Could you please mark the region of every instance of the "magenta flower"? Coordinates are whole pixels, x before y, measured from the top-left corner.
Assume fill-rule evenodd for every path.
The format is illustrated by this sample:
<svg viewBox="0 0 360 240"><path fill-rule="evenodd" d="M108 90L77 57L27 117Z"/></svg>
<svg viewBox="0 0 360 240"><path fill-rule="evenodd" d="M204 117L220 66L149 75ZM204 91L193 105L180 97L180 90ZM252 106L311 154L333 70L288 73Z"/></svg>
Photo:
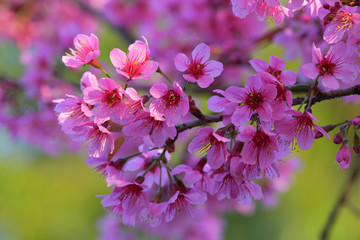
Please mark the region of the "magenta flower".
<svg viewBox="0 0 360 240"><path fill-rule="evenodd" d="M177 54L174 60L175 65L178 71L185 72L187 73L182 76L188 81L191 82L197 82L200 88L206 88L214 81L214 77L218 77L223 70L223 64L217 61L211 60L209 62L210 52L210 47L203 43L198 44L192 52L192 57L190 60L185 54L181 53Z"/></svg>
<svg viewBox="0 0 360 240"><path fill-rule="evenodd" d="M336 156L336 160L340 167L344 170L348 169L350 165L351 161L351 157L350 144L349 140L346 139L342 144L342 145L337 155Z"/></svg>
<svg viewBox="0 0 360 240"><path fill-rule="evenodd" d="M184 192L176 191L171 197L168 201L159 203L150 203L149 206L150 213L156 217L158 217L164 214L166 222L173 221L174 217L180 214L188 214L193 216L195 211L194 206L203 204L207 200L207 196L205 193L191 190Z"/></svg>
<svg viewBox="0 0 360 240"><path fill-rule="evenodd" d="M271 84L264 85L261 80L259 74L254 76L250 76L248 80L245 85L245 88L241 88L234 86L229 87L225 92L225 97L232 102L239 104L232 116L231 121L235 126L239 126L244 124L248 122L253 114L257 113L261 121L270 121L272 116L272 111L271 104L277 95L277 91L274 85L269 85Z"/></svg>
<svg viewBox="0 0 360 240"><path fill-rule="evenodd" d="M83 92L84 94L84 101L89 104L94 106L94 123L102 123L112 118L119 118L121 119L125 112L126 106L122 99L123 90L121 86L117 85L115 81L109 78L103 78L99 80L99 85L97 86L85 88Z"/></svg>
<svg viewBox="0 0 360 240"><path fill-rule="evenodd" d="M319 75L319 80L325 88L335 89L339 89L339 84L338 79L345 83L350 82L353 76L354 72L353 66L349 64L346 64L343 58L343 54L345 51L343 43L339 43L331 47L324 57L322 54L320 48L317 48L313 43L312 58L312 63L308 63L302 66L301 68L304 74L311 79L315 79Z"/></svg>
<svg viewBox="0 0 360 240"><path fill-rule="evenodd" d="M339 42L343 37L347 31L351 30L353 26L354 25L358 23L360 19L360 14L355 12L354 13L355 9L352 7L348 7L350 8L343 8L339 11L335 13L330 13L332 14L336 14L336 15L332 20L326 27L323 38L327 43L332 44Z"/></svg>
<svg viewBox="0 0 360 240"><path fill-rule="evenodd" d="M129 87L125 90L124 94L126 99L125 103L127 106L123 118L124 118L126 123L133 121L134 117L141 113L144 108L144 103L143 105L144 97L139 96L134 88Z"/></svg>
<svg viewBox="0 0 360 240"><path fill-rule="evenodd" d="M73 140L86 142L90 145L90 149L89 156L92 157L98 158L102 156L102 153L108 154L109 152L112 153L114 146L114 140L111 135L111 134L106 128L101 125L96 124L89 122L83 125L74 127L73 130L76 133L71 136Z"/></svg>
<svg viewBox="0 0 360 240"><path fill-rule="evenodd" d="M173 90L168 90L166 84L162 83L154 84L150 90L150 94L155 98L150 105L149 109L151 113L155 115L159 115L164 117L166 122L169 126L174 126L179 120L181 116L185 116L189 110L189 102L179 84L174 80L173 86Z"/></svg>
<svg viewBox="0 0 360 240"><path fill-rule="evenodd" d="M288 116L274 123L275 129L277 131L286 138L290 142L294 141L298 144L300 149L304 150L308 150L312 145L314 141L315 137L315 130L321 132L325 136L330 139L328 133L322 128L314 124L313 121L318 121L312 114L307 111L303 113L299 111L293 110L288 110L288 113L292 116Z"/></svg>
<svg viewBox="0 0 360 240"><path fill-rule="evenodd" d="M124 126L122 132L127 136L133 136L142 137L149 136L151 140L155 147L160 147L164 145L167 138L174 139L177 133L175 126L168 126L162 117L156 116L148 112L144 112L136 116L132 123Z"/></svg>
<svg viewBox="0 0 360 240"><path fill-rule="evenodd" d="M94 87L92 88L98 87L98 81L95 75L90 72L85 72L82 76L80 83L81 91L88 87Z"/></svg>
<svg viewBox="0 0 360 240"><path fill-rule="evenodd" d="M242 152L242 159L244 163L252 165L259 164L262 171L267 168L271 166L277 158L276 154L279 152L279 147L276 138L275 134L266 130L260 124L260 129L256 130L252 125L248 125L245 129L241 134L237 136L237 140L245 143Z"/></svg>
<svg viewBox="0 0 360 240"><path fill-rule="evenodd" d="M280 25L284 20L284 13L289 16L289 10L281 5L281 3L277 0L258 0L257 2L256 11L258 15L258 20L262 21L266 18L273 18L275 21L275 25Z"/></svg>
<svg viewBox="0 0 360 240"><path fill-rule="evenodd" d="M67 54L67 55L62 57L62 60L64 64L68 67L78 67L85 64L91 64L93 60L94 62L98 60L95 59L100 55L98 38L93 34L90 35L90 37L86 35L82 34L78 34L74 39L74 45L76 50L70 49L72 55Z"/></svg>
<svg viewBox="0 0 360 240"><path fill-rule="evenodd" d="M247 16L256 9L256 0L231 0L232 6L233 4L232 10L235 16L239 17L240 18L244 18Z"/></svg>
<svg viewBox="0 0 360 240"><path fill-rule="evenodd" d="M117 48L113 49L110 53L110 59L112 63L115 67L117 72L122 75L131 80L134 79L150 79L150 76L155 73L158 67L158 63L154 61L150 60L150 51L147 40L144 38L145 42L137 40L135 43L131 44L128 49L129 51L127 55L121 50Z"/></svg>
<svg viewBox="0 0 360 240"><path fill-rule="evenodd" d="M104 197L101 204L105 207L112 207L113 211L121 215L124 224L134 226L136 221L136 218L140 213L142 209L147 207L148 203L148 199L146 194L142 191L147 188L145 185L136 183L136 182L119 181L116 186L113 190L110 195Z"/></svg>
<svg viewBox="0 0 360 240"><path fill-rule="evenodd" d="M262 194L261 187L257 185L253 182L240 176L235 176L229 171L222 169L215 171L211 175L214 180L214 185L213 194L216 194L218 200L222 200L226 198L230 200L234 200L239 201L244 204L250 203L252 198L258 200L262 198Z"/></svg>
<svg viewBox="0 0 360 240"><path fill-rule="evenodd" d="M222 166L226 159L228 152L226 148L225 143L231 141L226 138L213 131L215 130L211 127L206 126L200 129L196 134L196 135L190 143L187 150L191 153L198 149L201 154L207 154L207 161L211 168L216 169Z"/></svg>
<svg viewBox="0 0 360 240"><path fill-rule="evenodd" d="M270 56L269 62L270 64L269 65L266 61L259 59L254 59L248 62L250 62L250 63L257 73L262 73L262 80L266 83L274 83L278 82L285 86L290 86L295 84L296 83L297 73L294 72L290 70L284 70L286 66L286 63L280 58L276 56Z"/></svg>
<svg viewBox="0 0 360 240"><path fill-rule="evenodd" d="M93 113L82 99L78 97L70 95L66 95L69 97L67 99L62 101L56 105L54 110L59 113L58 118L59 124L61 125L61 129L67 134L73 134L72 128L76 126L82 125L89 121Z"/></svg>

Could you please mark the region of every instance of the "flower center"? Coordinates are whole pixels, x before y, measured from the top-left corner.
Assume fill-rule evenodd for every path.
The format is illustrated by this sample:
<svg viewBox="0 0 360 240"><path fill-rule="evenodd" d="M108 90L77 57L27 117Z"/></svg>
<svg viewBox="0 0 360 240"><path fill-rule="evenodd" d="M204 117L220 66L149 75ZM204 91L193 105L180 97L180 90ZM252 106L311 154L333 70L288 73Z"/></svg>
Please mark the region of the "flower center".
<svg viewBox="0 0 360 240"><path fill-rule="evenodd" d="M103 102L110 106L111 107L113 107L122 100L121 99L119 92L115 89L111 91L107 90L105 90L104 93Z"/></svg>
<svg viewBox="0 0 360 240"><path fill-rule="evenodd" d="M263 97L261 92L250 92L247 96L245 100L245 105L249 106L252 110L256 110L263 102Z"/></svg>

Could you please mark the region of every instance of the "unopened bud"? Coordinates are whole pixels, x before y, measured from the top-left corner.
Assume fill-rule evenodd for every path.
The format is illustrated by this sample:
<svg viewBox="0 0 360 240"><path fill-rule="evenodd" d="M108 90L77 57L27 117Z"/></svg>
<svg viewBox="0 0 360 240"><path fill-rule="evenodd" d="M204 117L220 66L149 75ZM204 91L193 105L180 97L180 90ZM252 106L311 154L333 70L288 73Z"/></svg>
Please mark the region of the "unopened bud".
<svg viewBox="0 0 360 240"><path fill-rule="evenodd" d="M323 8L328 10L330 7L330 5L326 3L324 5L323 3Z"/></svg>
<svg viewBox="0 0 360 240"><path fill-rule="evenodd" d="M360 116L356 116L352 121L352 125L357 126L359 126L360 124Z"/></svg>
<svg viewBox="0 0 360 240"><path fill-rule="evenodd" d="M96 59L94 59L87 64L89 64L94 67L98 69L101 69L102 67L99 61L95 58Z"/></svg>
<svg viewBox="0 0 360 240"><path fill-rule="evenodd" d="M337 155L336 156L336 160L341 168L344 170L349 168L351 161L351 155L350 148L350 144L348 139L345 139Z"/></svg>
<svg viewBox="0 0 360 240"><path fill-rule="evenodd" d="M144 182L145 178L142 176L138 176L135 180L136 183L141 184Z"/></svg>
<svg viewBox="0 0 360 240"><path fill-rule="evenodd" d="M346 134L346 130L345 129L341 129L339 133L338 133L334 136L333 141L335 144L340 144L342 143L344 138Z"/></svg>
<svg viewBox="0 0 360 240"><path fill-rule="evenodd" d="M324 130L324 131L329 132L335 129L336 127L336 125L330 124L331 125L322 126L321 128L325 129ZM317 139L323 137L323 133L315 129L315 139Z"/></svg>

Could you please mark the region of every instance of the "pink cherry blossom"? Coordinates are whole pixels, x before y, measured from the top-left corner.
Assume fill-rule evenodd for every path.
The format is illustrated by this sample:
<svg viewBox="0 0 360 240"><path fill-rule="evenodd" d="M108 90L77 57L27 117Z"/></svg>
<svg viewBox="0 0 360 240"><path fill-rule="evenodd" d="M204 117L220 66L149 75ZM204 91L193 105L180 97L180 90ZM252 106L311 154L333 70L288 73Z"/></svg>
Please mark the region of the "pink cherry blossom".
<svg viewBox="0 0 360 240"><path fill-rule="evenodd" d="M137 41L129 46L128 50L128 54L126 54L121 50L117 48L113 49L110 53L110 59L112 63L115 67L117 72L122 75L131 80L134 79L150 79L150 76L155 73L158 67L158 63L154 61L150 60L150 50L146 38L143 38L145 42L137 40Z"/></svg>
<svg viewBox="0 0 360 240"><path fill-rule="evenodd" d="M143 112L135 117L132 123L124 126L122 132L127 136L133 136L142 137L149 136L155 147L160 147L165 144L166 139L168 138L174 139L177 133L175 126L168 126L162 117L154 115L149 112Z"/></svg>
<svg viewBox="0 0 360 240"><path fill-rule="evenodd" d="M181 116L185 116L189 110L189 102L179 84L174 80L173 86L173 90L168 90L166 84L162 83L154 84L150 90L150 94L156 99L151 102L149 109L152 114L163 116L168 126L174 126L179 120Z"/></svg>
<svg viewBox="0 0 360 240"><path fill-rule="evenodd" d="M76 126L82 125L89 121L93 114L93 113L82 99L78 97L71 95L66 95L69 97L65 100L64 100L57 104L54 110L59 113L58 118L59 123L61 126L63 131L67 134L73 134L72 128Z"/></svg>
<svg viewBox="0 0 360 240"><path fill-rule="evenodd" d="M305 150L309 149L312 145L314 141L315 137L315 129L320 132L325 136L330 139L328 133L322 128L314 124L313 121L318 121L310 112L306 111L303 113L299 111L293 110L288 110L288 114L291 115L286 117L281 120L275 122L275 129L286 138L289 142L293 142L298 144L300 149Z"/></svg>
<svg viewBox="0 0 360 240"><path fill-rule="evenodd" d="M237 140L245 143L242 152L242 159L244 163L252 165L259 164L260 168L262 171L266 168L270 167L273 164L277 157L276 155L279 151L279 146L276 139L275 134L266 130L261 125L257 131L252 125L248 125L245 129L241 134L237 136Z"/></svg>
<svg viewBox="0 0 360 240"><path fill-rule="evenodd" d="M109 78L103 78L99 80L99 85L92 87L92 86L87 88L83 90L84 96L84 101L89 104L94 106L93 110L94 112L94 119L95 123L102 123L112 118L119 118L121 119L125 112L126 106L122 98L123 90L121 86L117 85L115 81Z"/></svg>
<svg viewBox="0 0 360 240"><path fill-rule="evenodd" d="M346 63L343 57L343 53L346 52L345 46L342 42L330 47L330 48L324 56L320 49L313 44L312 55L312 63L308 63L302 66L301 68L304 74L308 77L312 79L319 77L319 81L325 88L334 89L338 89L340 85L339 84L339 80L345 82L350 82L353 76L354 72L354 67L351 65Z"/></svg>
<svg viewBox="0 0 360 240"><path fill-rule="evenodd" d="M85 88L91 87L95 88L98 87L98 81L96 77L93 73L87 71L83 74L81 79L80 82L80 87L82 92Z"/></svg>
<svg viewBox="0 0 360 240"><path fill-rule="evenodd" d="M245 88L241 88L234 86L229 87L225 92L225 97L230 101L239 104L232 116L231 121L235 126L239 126L244 124L248 122L253 114L257 113L261 121L270 121L272 116L272 112L271 103L275 98L277 94L277 91L274 85L266 84L268 85L263 84L261 80L259 74L254 76L250 76L248 80L245 85Z"/></svg>
<svg viewBox="0 0 360 240"><path fill-rule="evenodd" d="M62 57L62 60L65 65L69 67L78 67L85 64L89 64L93 61L97 61L96 58L100 55L98 38L93 34L90 35L90 37L86 35L82 34L78 34L74 39L74 45L76 50L70 49L72 55L67 54L67 55Z"/></svg>
<svg viewBox="0 0 360 240"><path fill-rule="evenodd" d="M216 169L220 167L225 161L228 154L225 143L230 141L230 140L216 133L212 127L203 127L198 131L193 139L190 143L187 150L191 153L195 151L195 150L199 150L202 154L207 154L207 161L211 168Z"/></svg>
<svg viewBox="0 0 360 240"><path fill-rule="evenodd" d="M210 54L210 50L209 46L203 43L198 44L192 52L192 57L190 60L184 53L178 53L174 59L175 65L178 71L185 72L187 73L182 76L188 81L191 82L196 82L202 88L206 88L214 81L214 77L218 77L223 70L223 64L217 61L211 60L209 61Z"/></svg>
<svg viewBox="0 0 360 240"><path fill-rule="evenodd" d="M71 136L73 140L86 142L90 145L89 156L98 158L102 156L102 153L112 153L114 146L114 140L111 135L111 134L106 128L101 125L95 124L91 122L88 122L82 125L77 126L72 129L75 133Z"/></svg>
<svg viewBox="0 0 360 240"><path fill-rule="evenodd" d="M324 40L330 44L333 44L338 42L342 39L346 32L352 29L353 25L357 24L359 22L360 18L360 14L355 12L354 8L350 7L346 8L344 7L336 13L335 12L336 15L332 20L326 27L323 38L324 38Z"/></svg>
<svg viewBox="0 0 360 240"><path fill-rule="evenodd" d="M136 217L140 216L140 213L143 208L147 208L148 203L148 199L146 194L144 193L144 189L148 189L145 185L139 184L135 182L118 181L115 188L113 190L110 195L104 196L102 203L104 207L110 207L116 213L122 216L123 223L126 225L130 225L134 226L136 222Z"/></svg>
<svg viewBox="0 0 360 240"><path fill-rule="evenodd" d="M182 214L187 214L193 216L195 212L195 206L203 204L207 200L207 196L205 193L192 190L186 190L185 192L181 192L178 190L172 195L168 201L159 203L150 203L150 213L155 216L164 215L166 223L173 220L175 216Z"/></svg>

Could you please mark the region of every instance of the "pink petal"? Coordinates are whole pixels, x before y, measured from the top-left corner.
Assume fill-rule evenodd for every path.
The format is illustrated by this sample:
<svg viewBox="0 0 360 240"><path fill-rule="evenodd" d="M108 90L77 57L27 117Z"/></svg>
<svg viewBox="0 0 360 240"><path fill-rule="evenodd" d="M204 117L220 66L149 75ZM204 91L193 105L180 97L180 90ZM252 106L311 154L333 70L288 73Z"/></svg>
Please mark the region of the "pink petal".
<svg viewBox="0 0 360 240"><path fill-rule="evenodd" d="M152 86L150 90L150 94L154 97L158 99L162 98L168 91L167 85L164 83L157 83Z"/></svg>
<svg viewBox="0 0 360 240"><path fill-rule="evenodd" d="M175 56L174 61L176 69L182 72L186 71L188 68L189 61L188 57L184 54L183 53L179 53Z"/></svg>
<svg viewBox="0 0 360 240"><path fill-rule="evenodd" d="M270 56L269 62L271 67L272 67L272 69L281 71L286 68L286 63L280 58L276 56Z"/></svg>
<svg viewBox="0 0 360 240"><path fill-rule="evenodd" d="M121 50L117 48L114 48L110 53L110 57L111 63L116 67L114 68L123 69L125 67L126 63L128 60L126 54Z"/></svg>
<svg viewBox="0 0 360 240"><path fill-rule="evenodd" d="M197 84L198 82L199 87L203 88L207 88L214 80L214 78L210 75L206 74L202 76L197 79Z"/></svg>
<svg viewBox="0 0 360 240"><path fill-rule="evenodd" d="M193 61L198 62L199 60L200 64L203 64L209 59L210 55L210 50L209 46L203 43L199 43L195 48L192 53L192 57Z"/></svg>
<svg viewBox="0 0 360 240"><path fill-rule="evenodd" d="M269 65L266 61L259 59L252 59L254 60L250 60L249 62L256 72L267 71L269 69Z"/></svg>
<svg viewBox="0 0 360 240"><path fill-rule="evenodd" d="M312 63L306 63L308 64L304 64L301 68L301 69L305 76L312 79L316 79L319 73L319 71L317 67Z"/></svg>
<svg viewBox="0 0 360 240"><path fill-rule="evenodd" d="M212 61L208 61L204 69L204 71L208 74L209 74L213 77L217 77L222 73L223 69L223 65L222 63L217 61L211 60Z"/></svg>

